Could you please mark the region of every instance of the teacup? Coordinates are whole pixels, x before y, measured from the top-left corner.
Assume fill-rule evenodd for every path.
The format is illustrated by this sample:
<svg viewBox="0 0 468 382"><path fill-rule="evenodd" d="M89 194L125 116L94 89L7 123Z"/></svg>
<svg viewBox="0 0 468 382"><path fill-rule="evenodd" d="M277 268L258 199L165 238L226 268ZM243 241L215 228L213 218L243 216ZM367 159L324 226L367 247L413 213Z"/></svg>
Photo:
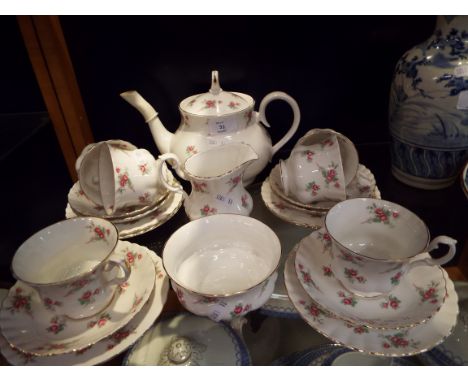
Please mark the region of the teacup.
<svg viewBox="0 0 468 382"><path fill-rule="evenodd" d="M127 142L118 140L110 140L87 146L77 161L76 166L78 170L79 180L81 188L90 200L98 205L102 205L108 215L112 215L117 210L129 207L151 205L165 190L157 179L156 168L159 162L145 149L139 149Z"/></svg>
<svg viewBox="0 0 468 382"><path fill-rule="evenodd" d="M346 187L355 177L359 163L357 153L352 142L340 134L332 130L322 129L314 129L301 138L293 149L287 161L280 160L281 183L285 194L304 204L308 204L320 201L340 201L346 199Z"/></svg>
<svg viewBox="0 0 468 382"><path fill-rule="evenodd" d="M257 220L243 215L227 214L218 214L194 220L178 229L168 240L163 251L163 263L179 300L188 310L195 314L208 317L216 321L227 320L242 316L264 304L272 295L277 275L277 269L281 255L281 247L278 237L269 227Z"/></svg>
<svg viewBox="0 0 468 382"><path fill-rule="evenodd" d="M429 231L425 223L417 216L407 209L399 205L388 201L368 198L357 198L340 202L330 209L325 218L325 225L332 242L332 257L331 268L336 278L342 283L345 288L354 293L365 297L389 293L399 284L402 277L411 269L420 265L430 265L439 266L448 262L454 257L456 250L456 240L445 236L439 236L430 241ZM440 243L448 245L449 250L443 257L436 259L431 257L420 260L414 260L415 256L423 252L428 252L438 247Z"/></svg>
<svg viewBox="0 0 468 382"><path fill-rule="evenodd" d="M14 277L35 289L38 293L47 309L72 319L79 319L93 316L103 310L111 303L118 284L125 282L130 276L130 269L125 262L118 262L108 259L115 249L119 238L117 228L111 223L103 219L92 217L81 217L58 222L39 231L26 240L17 250L12 261L12 270ZM117 273L114 268L121 270Z"/></svg>

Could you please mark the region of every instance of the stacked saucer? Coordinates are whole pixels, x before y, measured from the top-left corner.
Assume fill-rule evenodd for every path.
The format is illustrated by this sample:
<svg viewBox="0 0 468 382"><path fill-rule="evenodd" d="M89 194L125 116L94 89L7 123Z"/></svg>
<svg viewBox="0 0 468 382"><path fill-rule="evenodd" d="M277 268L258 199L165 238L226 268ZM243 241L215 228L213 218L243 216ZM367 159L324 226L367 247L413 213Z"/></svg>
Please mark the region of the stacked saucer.
<svg viewBox="0 0 468 382"><path fill-rule="evenodd" d="M161 260L154 252L144 247L125 241L119 241L110 258L116 261L124 261L131 266L131 277L118 287L118 291L108 307L97 315L81 320L56 319L53 302L48 306L44 305L36 290L20 281L11 288L0 309L0 351L11 365L35 365L39 366L68 365L95 365L105 362L128 348L138 340L154 322L161 312L166 300L169 286L167 276L163 268Z"/></svg>
<svg viewBox="0 0 468 382"><path fill-rule="evenodd" d="M111 140L90 145L85 148L77 161L76 166L79 177L79 181L74 184L68 194L68 202L65 213L66 218L93 216L105 219L113 223L118 229L120 238L127 238L142 234L156 228L167 221L180 209L183 200L182 195L171 192L162 186L157 174L161 173L165 180L174 187L180 187L180 185L167 168L165 164L157 160L145 149L138 149L129 142L118 140Z"/></svg>
<svg viewBox="0 0 468 382"><path fill-rule="evenodd" d="M320 201L307 204L300 203L291 197L285 194L281 181L279 165L276 165L272 170L268 178L263 182L261 190L262 199L269 210L276 216L290 223L300 226L316 229L322 228L323 223L323 215L332 207L336 204L336 201ZM357 173L355 177L346 188L346 199L368 197L377 199L381 198L380 192L376 184L375 178L371 171L363 165L359 164Z"/></svg>
<svg viewBox="0 0 468 382"><path fill-rule="evenodd" d="M124 239L143 234L160 226L166 222L176 214L181 207L183 202L183 198L180 194L167 192L162 195L151 205L142 207L140 206L118 210L112 215L107 215L103 207L91 201L86 195L81 188L79 182L76 182L70 190L68 196L68 203L65 210L65 217L68 219L83 216L94 216L101 217L113 223L118 229L120 238ZM171 172L167 169L167 175L173 184L178 184L177 180L173 178Z"/></svg>
<svg viewBox="0 0 468 382"><path fill-rule="evenodd" d="M458 312L458 298L452 282L445 271L439 266L427 264L416 267L398 279L398 285L389 293L368 297L348 291L332 271L332 244L330 236L324 229L319 229L303 239L291 252L286 261L284 273L286 287L291 301L304 320L320 333L337 343L352 349L375 355L395 357L408 356L424 352L438 345L450 335L456 323ZM414 260L430 258L427 253L421 253Z"/></svg>

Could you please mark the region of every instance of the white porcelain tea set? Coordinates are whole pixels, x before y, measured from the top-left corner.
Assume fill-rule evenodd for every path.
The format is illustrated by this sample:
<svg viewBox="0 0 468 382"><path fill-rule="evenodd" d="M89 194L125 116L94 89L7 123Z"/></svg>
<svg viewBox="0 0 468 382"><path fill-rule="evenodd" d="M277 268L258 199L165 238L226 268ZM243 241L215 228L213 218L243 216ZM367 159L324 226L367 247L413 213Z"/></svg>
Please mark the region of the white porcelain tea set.
<svg viewBox="0 0 468 382"><path fill-rule="evenodd" d="M180 103L181 123L175 134L169 133L160 122L156 111L134 90L120 95L142 113L161 153L157 160L147 151L122 140L109 140L86 146L75 164L79 180L69 189L66 219L39 231L22 244L13 257L12 271L17 281L0 308L0 350L13 364L94 364L103 362L132 344L148 329L161 312L170 283L181 304L191 313L217 321L235 322L267 302L275 290L281 259L281 244L275 232L264 223L249 216L254 206L246 187L297 130L300 118L299 106L291 97L281 92L270 93L261 102L259 112L254 112L254 99L242 93L222 91L217 71L213 71L210 92L189 97ZM289 157L276 165L262 185L262 198L270 211L287 222L314 228L314 232L299 243L287 258L284 273L285 284L291 303L307 323L326 336L348 347L379 355L405 355L423 351L440 343L453 327L458 313L457 298L453 285L441 266L455 255L455 240L442 236L429 242L428 228L416 215L401 206L382 200L372 173L360 163L355 146L348 138L331 129L313 129L298 140ZM175 231L165 243L161 259L148 249L120 239L141 235L160 226L176 214L182 204L190 221ZM269 127L264 112L269 102L277 99L287 101L295 114L291 129L274 146L261 123ZM425 253L437 247L440 242L449 246L449 252L437 261ZM172 174L170 167L183 179L190 181L191 191L189 195ZM176 338L174 346L180 349L188 346L183 338Z"/></svg>

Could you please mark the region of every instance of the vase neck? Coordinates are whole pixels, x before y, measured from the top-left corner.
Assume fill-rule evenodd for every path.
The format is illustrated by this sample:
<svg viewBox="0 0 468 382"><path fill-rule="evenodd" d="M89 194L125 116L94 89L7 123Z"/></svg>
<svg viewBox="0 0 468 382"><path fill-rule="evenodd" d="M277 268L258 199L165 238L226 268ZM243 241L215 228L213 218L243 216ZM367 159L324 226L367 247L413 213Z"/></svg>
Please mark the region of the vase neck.
<svg viewBox="0 0 468 382"><path fill-rule="evenodd" d="M453 29L460 31L468 31L468 16L437 16L436 30L440 30L444 34L449 32Z"/></svg>

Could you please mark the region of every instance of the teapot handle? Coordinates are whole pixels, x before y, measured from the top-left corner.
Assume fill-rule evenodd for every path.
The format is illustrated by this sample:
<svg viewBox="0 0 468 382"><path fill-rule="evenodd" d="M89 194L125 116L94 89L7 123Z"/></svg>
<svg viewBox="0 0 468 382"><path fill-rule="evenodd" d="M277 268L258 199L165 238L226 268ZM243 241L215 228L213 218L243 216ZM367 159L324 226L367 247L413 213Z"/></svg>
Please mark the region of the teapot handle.
<svg viewBox="0 0 468 382"><path fill-rule="evenodd" d="M280 91L276 91L266 95L261 102L259 108L259 121L263 123L266 127L271 127L266 118L265 111L267 106L271 101L278 100L282 100L288 103L292 109L294 117L293 122L290 128L280 141L277 142L272 148L272 156L287 143L291 138L297 130L299 125L300 119L300 111L299 107L297 103L292 97L285 93Z"/></svg>

